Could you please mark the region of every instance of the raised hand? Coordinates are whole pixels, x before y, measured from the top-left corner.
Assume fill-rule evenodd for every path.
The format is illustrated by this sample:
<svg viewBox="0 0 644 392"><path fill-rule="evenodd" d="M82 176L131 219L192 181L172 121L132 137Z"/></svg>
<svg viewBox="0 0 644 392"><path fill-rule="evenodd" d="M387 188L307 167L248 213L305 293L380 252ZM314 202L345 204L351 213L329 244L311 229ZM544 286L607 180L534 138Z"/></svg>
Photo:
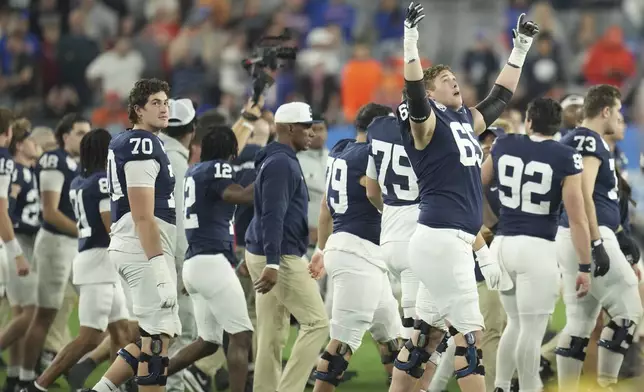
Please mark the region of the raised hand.
<svg viewBox="0 0 644 392"><path fill-rule="evenodd" d="M415 28L419 23L425 16L424 11L422 4L411 2L406 12L404 24L406 28L411 29Z"/></svg>

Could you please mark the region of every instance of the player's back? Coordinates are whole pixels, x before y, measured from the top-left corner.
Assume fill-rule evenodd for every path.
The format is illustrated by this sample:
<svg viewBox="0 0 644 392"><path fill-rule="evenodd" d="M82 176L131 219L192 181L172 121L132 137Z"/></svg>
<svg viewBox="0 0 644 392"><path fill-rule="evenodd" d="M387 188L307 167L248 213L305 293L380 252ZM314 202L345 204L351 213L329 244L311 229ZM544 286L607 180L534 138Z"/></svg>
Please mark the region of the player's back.
<svg viewBox="0 0 644 392"><path fill-rule="evenodd" d="M415 228L418 217L418 209L419 197L417 179L407 156L398 127L398 122L397 118L393 115L375 118L367 129L367 136L371 146L369 163L367 175L371 178L377 180L382 191L383 202L381 244L393 241L408 241Z"/></svg>
<svg viewBox="0 0 644 392"><path fill-rule="evenodd" d="M582 168L581 156L573 149L554 140L543 139L538 136L516 135L507 135L497 138L491 152L496 175L500 205L500 214L496 234L506 236L524 235L554 241L557 230L562 199L562 188L565 177L580 173Z"/></svg>
<svg viewBox="0 0 644 392"><path fill-rule="evenodd" d="M221 196L224 190L233 183L235 174L230 163L223 160L213 160L199 163L189 168L184 179L185 213L183 218L188 242L188 249L186 255L186 260L195 256L207 254L209 255L222 254L232 263L236 262L233 252L233 218L236 205L225 202Z"/></svg>
<svg viewBox="0 0 644 392"><path fill-rule="evenodd" d="M600 160L600 164L595 182L593 194L593 200L595 204L598 226L608 226L611 230L616 231L620 224L620 216L617 175L615 169L615 160L610 150L608 145L599 134L587 128L579 127L568 133L561 139L561 143L569 146L575 149L583 157L588 156L592 156ZM562 226L569 227L568 217L564 209L560 222Z"/></svg>
<svg viewBox="0 0 644 392"><path fill-rule="evenodd" d="M40 226L40 200L38 186L35 173L33 169L22 165L18 163L14 163L15 167L13 174L11 183L20 187L20 191L13 201L10 210L11 219L14 227L14 232L18 234L33 235L37 232Z"/></svg>
<svg viewBox="0 0 644 392"><path fill-rule="evenodd" d="M86 177L79 175L72 182L70 186L69 196L74 209L78 230L78 251L81 252L91 249L98 248L107 248L110 242L110 238L101 217L101 209L109 211L109 207L104 206L101 208L101 204L105 204L105 201L109 199L109 192L107 179L105 171L93 173Z"/></svg>
<svg viewBox="0 0 644 392"><path fill-rule="evenodd" d="M154 183L154 215L159 226L163 249L170 254L174 254L174 247L176 231L176 217L174 193L175 180L170 163L161 140L153 133L142 130L127 130L111 138L108 152L107 173L111 199L112 235L110 249L131 253L144 253L137 235L131 215L127 187L148 186L147 181L150 176L156 174L156 179ZM128 184L126 177L126 171L139 180L146 184ZM150 168L154 173L143 171L140 164L144 161L153 162Z"/></svg>
<svg viewBox="0 0 644 392"><path fill-rule="evenodd" d="M456 112L430 99L429 101L436 118L436 123L431 142L422 150L416 149L411 131L406 103L402 103L396 111L399 121L399 127L406 153L417 176L420 196L420 212L418 222L429 227L461 230L474 235L479 231L482 223L482 191L480 173L482 151L472 127L473 119L469 108L463 106Z"/></svg>
<svg viewBox="0 0 644 392"><path fill-rule="evenodd" d="M70 219L75 220L75 215L69 197L70 184L77 174L78 168L77 163L64 149L60 148L45 153L40 157L35 169L36 175L39 181L43 173L56 172L61 173L63 182L60 194L60 198L58 204L58 210ZM53 225L43 219L42 228L52 233L56 234L69 235L57 229L54 225ZM43 187L42 180L38 183L42 191L47 191Z"/></svg>
<svg viewBox="0 0 644 392"><path fill-rule="evenodd" d="M369 153L369 143L358 143L350 139L342 139L330 151L327 163L327 201L333 220L333 233L346 232L378 245L379 241L381 225L379 212L371 203L367 197L365 188L359 181L366 175Z"/></svg>

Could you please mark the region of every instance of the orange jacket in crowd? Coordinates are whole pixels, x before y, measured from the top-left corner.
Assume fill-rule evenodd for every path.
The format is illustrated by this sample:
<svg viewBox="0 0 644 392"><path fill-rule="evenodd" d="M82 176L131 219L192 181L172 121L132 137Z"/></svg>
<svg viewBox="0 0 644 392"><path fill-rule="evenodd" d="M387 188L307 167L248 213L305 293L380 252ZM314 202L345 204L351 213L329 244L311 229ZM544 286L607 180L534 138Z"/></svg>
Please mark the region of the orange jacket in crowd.
<svg viewBox="0 0 644 392"><path fill-rule="evenodd" d="M606 32L602 38L589 49L583 70L583 74L588 84L592 85L599 84L608 84L621 87L625 80L633 76L636 71L636 65L633 55L625 44L622 29L616 26L611 26Z"/></svg>

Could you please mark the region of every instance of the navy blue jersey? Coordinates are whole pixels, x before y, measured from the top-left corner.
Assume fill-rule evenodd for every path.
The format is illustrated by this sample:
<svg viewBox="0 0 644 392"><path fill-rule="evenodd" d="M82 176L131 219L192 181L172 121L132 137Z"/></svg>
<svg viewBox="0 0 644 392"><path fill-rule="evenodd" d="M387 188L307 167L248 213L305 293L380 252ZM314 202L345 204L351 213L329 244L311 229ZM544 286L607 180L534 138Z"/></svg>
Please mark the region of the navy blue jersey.
<svg viewBox="0 0 644 392"><path fill-rule="evenodd" d="M615 232L620 224L620 215L617 177L615 167L615 161L607 143L603 140L599 134L587 128L579 127L567 134L560 142L572 147L578 151L583 157L590 156L597 158L601 161L595 182L593 194L598 225L608 227ZM568 217L565 211L562 215L560 224L565 227L569 227Z"/></svg>
<svg viewBox="0 0 644 392"><path fill-rule="evenodd" d="M77 176L72 182L70 187L69 196L73 206L76 218L78 231L78 251L80 252L95 248L108 248L110 241L110 237L101 218L100 205L101 201L109 198L109 193L107 177L105 171L93 173L87 177Z"/></svg>
<svg viewBox="0 0 644 392"><path fill-rule="evenodd" d="M36 176L40 178L41 173L47 171L57 171L63 174L64 178L64 182L60 194L60 199L58 205L58 210L71 220L75 220L75 216L72 205L69 198L70 185L72 181L78 173L78 164L64 149L60 148L55 150L44 153L39 159L35 169ZM69 235L59 230L53 225L43 219L42 226L46 230L56 234Z"/></svg>
<svg viewBox="0 0 644 392"><path fill-rule="evenodd" d="M130 212L130 208L127 190L128 185L125 176L125 165L129 162L149 160L154 160L161 166L154 185L155 193L154 216L172 225L176 223L174 191L175 178L174 178L171 165L164 148L163 143L156 135L144 130L128 130L113 137L109 145L108 156L108 182L110 186L112 223L116 222L124 215Z"/></svg>
<svg viewBox="0 0 644 392"><path fill-rule="evenodd" d="M497 218L500 216L501 203L499 197L499 188L496 179L484 189L485 195L486 198L491 210Z"/></svg>
<svg viewBox="0 0 644 392"><path fill-rule="evenodd" d="M563 179L568 176L580 173L583 167L581 155L572 148L553 140L534 141L529 136L516 134L500 137L496 140L491 153L494 165L495 177L499 187L500 213L496 234L510 236L525 235L554 241L559 223Z"/></svg>
<svg viewBox="0 0 644 392"><path fill-rule="evenodd" d="M398 120L392 116L376 117L367 129L368 141L371 145L370 152L370 159L373 163L378 182L382 191L384 203L391 206L399 206L419 204L419 197L417 179L407 156L398 127Z"/></svg>
<svg viewBox="0 0 644 392"><path fill-rule="evenodd" d="M10 214L14 229L14 232L28 235L32 235L36 233L40 226L40 200L37 180L33 169L16 163L12 178L11 184L20 187L20 191L11 202Z"/></svg>
<svg viewBox="0 0 644 392"><path fill-rule="evenodd" d="M482 193L481 176L482 150L472 127L473 119L470 110L464 106L455 111L429 99L429 101L436 116L436 123L434 133L430 143L422 151L415 148L408 117L408 111L406 103L399 105L396 112L399 120L399 126L405 150L417 177L420 194L420 206L419 223L430 227L462 230L473 235L477 234L482 224Z"/></svg>
<svg viewBox="0 0 644 392"><path fill-rule="evenodd" d="M365 176L369 157L370 145L366 143L358 143L351 139L342 139L330 151L327 163L327 173L326 177L327 187L327 201L333 220L333 233L346 232L379 245L381 226L381 216L377 209L373 206L367 197L365 187L360 184L360 179Z"/></svg>
<svg viewBox="0 0 644 392"><path fill-rule="evenodd" d="M186 260L195 256L205 254L222 254L228 258L231 263L237 263L233 253L233 218L235 210L235 205L223 201L223 191L235 182L235 174L231 164L221 159L198 163L187 170L184 181L184 193L185 197L184 212L184 224L188 245Z"/></svg>
<svg viewBox="0 0 644 392"><path fill-rule="evenodd" d="M255 165L255 157L257 153L262 147L255 144L247 144L236 159L232 162L235 175L236 182L243 187L247 187L254 182L256 176ZM252 204L248 205L238 205L235 211L234 223L236 242L238 246L245 246L245 235L248 227L253 217L254 209Z"/></svg>

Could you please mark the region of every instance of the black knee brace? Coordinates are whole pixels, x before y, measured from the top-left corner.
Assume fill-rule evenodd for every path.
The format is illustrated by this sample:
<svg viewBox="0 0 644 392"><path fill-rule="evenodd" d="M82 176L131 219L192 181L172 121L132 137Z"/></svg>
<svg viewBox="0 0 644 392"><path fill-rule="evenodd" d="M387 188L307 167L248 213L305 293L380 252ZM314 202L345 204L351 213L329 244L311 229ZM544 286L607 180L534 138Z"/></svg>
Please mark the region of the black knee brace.
<svg viewBox="0 0 644 392"><path fill-rule="evenodd" d="M329 383L337 387L342 378L342 376L348 366L348 361L343 357L351 350L347 344L341 343L334 355L325 350L321 356L321 359L328 361L327 372L322 372L317 369L314 373L315 379Z"/></svg>
<svg viewBox="0 0 644 392"><path fill-rule="evenodd" d="M414 324L414 319L410 317L405 317L407 318L402 318L402 326L405 328L413 328Z"/></svg>
<svg viewBox="0 0 644 392"><path fill-rule="evenodd" d="M485 370L482 361L483 356L482 354L482 350L476 348L476 338L473 332L471 332L463 335L465 339L467 347L457 346L455 349L455 356L464 356L468 364L467 366L455 371L455 375L457 379L469 376L471 374L475 374L483 376L485 375ZM450 327L450 333L453 331Z"/></svg>
<svg viewBox="0 0 644 392"><path fill-rule="evenodd" d="M575 336L571 336L570 347L568 348L557 347L555 350L555 354L563 357L572 358L584 362L586 355L585 350L589 343L589 338L583 338Z"/></svg>
<svg viewBox="0 0 644 392"><path fill-rule="evenodd" d="M636 325L632 320L622 319L618 320L619 324L612 319L605 328L613 329L613 335L612 339L600 339L598 342L598 346L605 348L613 352L625 355L628 349L633 342L635 326Z"/></svg>
<svg viewBox="0 0 644 392"><path fill-rule="evenodd" d="M141 336L146 337L150 337L152 340L150 346L152 355L142 352L140 353L139 362L146 362L148 365L148 376L135 376L136 383L141 386L152 386L154 385L165 386L167 381L167 377L164 373L168 366L170 358L161 356L163 343L159 334L151 335L141 329Z"/></svg>
<svg viewBox="0 0 644 392"><path fill-rule="evenodd" d="M135 376L137 376L136 375L138 371L139 360L135 357L128 351L124 348L121 348L117 353L118 356L125 360L127 364L131 367Z"/></svg>
<svg viewBox="0 0 644 392"><path fill-rule="evenodd" d="M400 348L398 340L391 340L387 342L379 343L382 345L387 345L388 354L381 354L381 364L386 365L393 363L397 357L400 350Z"/></svg>
<svg viewBox="0 0 644 392"><path fill-rule="evenodd" d="M403 371L415 378L421 378L424 372L424 366L428 361L431 355L425 349L429 343L430 339L430 332L435 328L422 320L415 320L413 329L421 331L416 345L413 344L412 339L407 340L404 346L409 352L409 356L407 362L402 362L397 359L394 362L394 366L398 369Z"/></svg>
<svg viewBox="0 0 644 392"><path fill-rule="evenodd" d="M451 337L451 333L448 332L447 334L446 332L443 338L437 347L436 350L437 353L442 355L446 350L448 346L448 342Z"/></svg>

